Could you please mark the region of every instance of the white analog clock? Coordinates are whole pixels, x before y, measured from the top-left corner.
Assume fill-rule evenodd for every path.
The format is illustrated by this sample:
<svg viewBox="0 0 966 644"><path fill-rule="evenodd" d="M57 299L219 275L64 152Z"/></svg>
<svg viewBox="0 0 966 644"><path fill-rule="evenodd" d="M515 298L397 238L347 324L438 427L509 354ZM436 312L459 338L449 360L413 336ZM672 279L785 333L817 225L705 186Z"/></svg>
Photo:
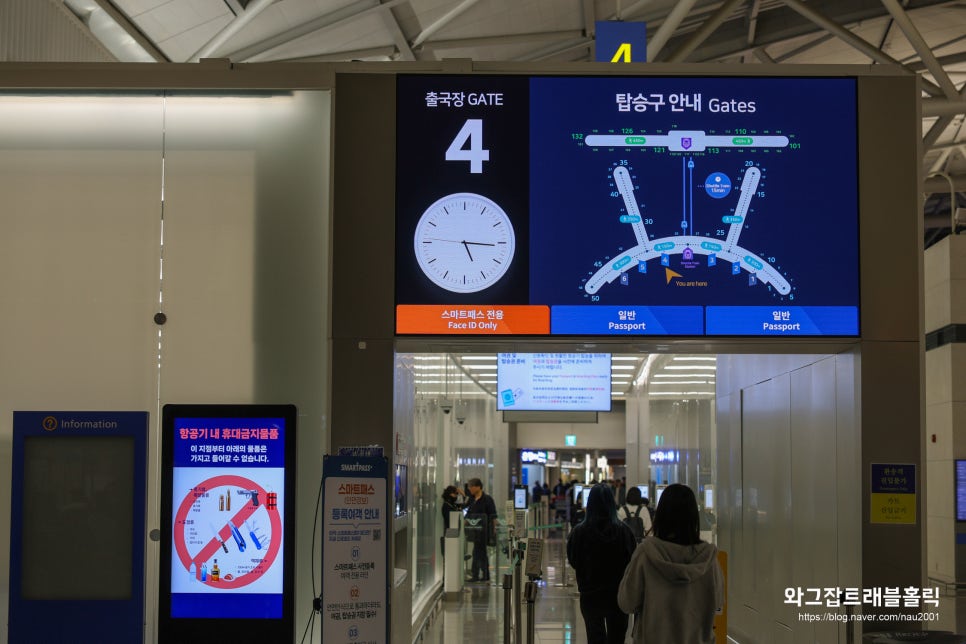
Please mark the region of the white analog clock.
<svg viewBox="0 0 966 644"><path fill-rule="evenodd" d="M505 274L513 259L515 248L515 235L510 220L502 208L487 197L472 193L454 193L439 199L425 210L416 227L414 238L414 249L420 268L429 279L442 288L456 293L470 293L483 290L493 285Z"/></svg>

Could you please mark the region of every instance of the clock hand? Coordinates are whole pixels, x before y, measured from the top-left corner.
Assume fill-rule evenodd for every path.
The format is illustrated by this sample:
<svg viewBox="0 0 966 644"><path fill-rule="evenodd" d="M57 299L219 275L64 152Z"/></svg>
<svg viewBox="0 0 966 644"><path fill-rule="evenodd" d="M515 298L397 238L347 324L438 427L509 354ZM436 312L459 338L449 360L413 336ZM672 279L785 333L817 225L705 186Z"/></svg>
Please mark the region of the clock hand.
<svg viewBox="0 0 966 644"><path fill-rule="evenodd" d="M497 245L493 243L489 243L466 241L461 242L465 245L467 244L471 245L488 246L493 246Z"/></svg>
<svg viewBox="0 0 966 644"><path fill-rule="evenodd" d="M469 243L473 243L471 242L466 242L465 240L461 242L463 244L466 251L471 261L474 261L469 249Z"/></svg>
<svg viewBox="0 0 966 644"><path fill-rule="evenodd" d="M438 241L454 243L463 243L462 241L453 239L434 238L430 237L425 237L425 239L433 241Z"/></svg>

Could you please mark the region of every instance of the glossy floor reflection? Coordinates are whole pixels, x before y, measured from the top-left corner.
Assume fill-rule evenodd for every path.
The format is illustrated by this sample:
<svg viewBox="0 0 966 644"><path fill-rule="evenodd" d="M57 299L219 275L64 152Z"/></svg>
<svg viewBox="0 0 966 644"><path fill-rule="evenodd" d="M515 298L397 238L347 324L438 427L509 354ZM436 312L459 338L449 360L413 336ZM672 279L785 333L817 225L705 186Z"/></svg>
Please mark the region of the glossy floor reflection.
<svg viewBox="0 0 966 644"><path fill-rule="evenodd" d="M433 622L424 629L422 643L427 644L447 644L455 642L504 642L504 591L502 587L502 575L507 572L505 561L491 561L491 577L494 581L489 584L467 583L459 600L444 601ZM535 614L534 643L539 644L570 644L587 643L586 635L578 604L578 598L573 571L567 566L565 574L561 564L565 562L563 539L551 538L546 541L543 565L543 580L538 583L538 593L534 608ZM523 643L527 641L526 607L524 603L521 626Z"/></svg>
<svg viewBox="0 0 966 644"><path fill-rule="evenodd" d="M450 644L456 642L475 642L491 644L506 641L504 634L504 592L502 586L503 574L508 571L506 558L492 557L491 562L491 583L466 583L459 600L444 601L422 633L422 644ZM546 540L543 563L544 579L540 581L535 607L535 644L586 644L587 640L583 620L580 613L573 570L568 566L564 567L564 539L552 537ZM966 594L957 594L943 589L941 609L936 621L922 624L922 628L931 632L966 633ZM863 637L862 624L855 624L854 642L876 641L874 636L868 633ZM522 644L527 642L526 607L524 603L521 622ZM966 637L949 638L934 641L966 642ZM840 632L840 641L847 641L844 626ZM630 624L625 642L631 643ZM734 640L728 637L727 644L734 644Z"/></svg>

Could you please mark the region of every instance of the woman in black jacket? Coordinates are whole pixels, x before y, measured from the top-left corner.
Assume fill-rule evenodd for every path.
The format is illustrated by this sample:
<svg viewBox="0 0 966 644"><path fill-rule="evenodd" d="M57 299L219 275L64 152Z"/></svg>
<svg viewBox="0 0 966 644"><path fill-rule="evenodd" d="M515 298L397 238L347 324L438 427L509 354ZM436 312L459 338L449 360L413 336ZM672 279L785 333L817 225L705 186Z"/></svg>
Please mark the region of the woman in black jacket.
<svg viewBox="0 0 966 644"><path fill-rule="evenodd" d="M621 611L617 603L617 591L626 568L637 545L635 537L629 528L617 519L617 510L612 491L605 485L595 485L589 495L584 520L575 527L568 540L567 547L568 561L575 570L580 598L580 609L585 622L589 644L623 644L628 624L628 616Z"/></svg>
<svg viewBox="0 0 966 644"><path fill-rule="evenodd" d="M442 503L440 508L443 520L444 530L450 528L450 520L452 512L461 510L461 506L458 502L459 491L455 486L451 485L445 488L442 494Z"/></svg>

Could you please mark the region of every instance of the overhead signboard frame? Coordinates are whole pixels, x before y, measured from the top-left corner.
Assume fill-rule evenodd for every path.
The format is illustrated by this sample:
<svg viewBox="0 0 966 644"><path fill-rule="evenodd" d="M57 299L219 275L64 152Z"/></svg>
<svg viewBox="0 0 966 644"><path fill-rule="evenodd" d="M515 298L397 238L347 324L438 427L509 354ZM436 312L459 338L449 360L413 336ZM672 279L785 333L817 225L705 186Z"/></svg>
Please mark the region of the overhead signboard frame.
<svg viewBox="0 0 966 644"><path fill-rule="evenodd" d="M859 337L859 251L857 77L429 75L398 74L396 78L396 335L534 336L578 336Z"/></svg>

